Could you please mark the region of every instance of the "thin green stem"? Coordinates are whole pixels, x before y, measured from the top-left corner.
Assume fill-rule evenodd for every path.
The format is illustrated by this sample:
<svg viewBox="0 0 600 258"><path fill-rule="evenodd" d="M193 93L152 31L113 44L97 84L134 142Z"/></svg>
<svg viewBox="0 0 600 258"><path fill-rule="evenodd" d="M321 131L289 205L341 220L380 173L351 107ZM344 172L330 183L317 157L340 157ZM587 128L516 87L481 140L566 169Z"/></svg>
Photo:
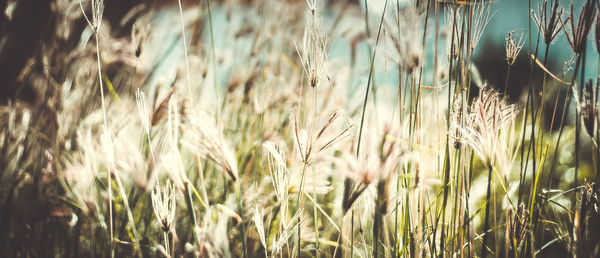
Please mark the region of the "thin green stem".
<svg viewBox="0 0 600 258"><path fill-rule="evenodd" d="M190 72L188 57L187 44L185 29L185 24L184 20L183 15L181 0L178 0L179 11L180 13L180 18L182 33L182 38L184 49L184 53L186 65L186 75L188 91L189 97L192 98L193 97L191 89L191 85Z"/></svg>
<svg viewBox="0 0 600 258"><path fill-rule="evenodd" d="M375 47L372 58L371 59L369 72L366 91L365 92L365 97L363 102L361 118L358 138L356 155L359 157L362 135L367 102L373 74L374 63L377 50L376 46L378 45L379 40L387 6L388 0L386 0L384 6L376 40ZM351 237L352 235L351 244L350 257L353 257L353 242L354 220L354 209L352 209L351 220L352 220L351 225ZM366 0L365 3L366 5Z"/></svg>
<svg viewBox="0 0 600 258"><path fill-rule="evenodd" d="M507 93L509 82L511 67L510 63L508 66L507 64L507 73L505 82L504 91L503 91L506 96Z"/></svg>

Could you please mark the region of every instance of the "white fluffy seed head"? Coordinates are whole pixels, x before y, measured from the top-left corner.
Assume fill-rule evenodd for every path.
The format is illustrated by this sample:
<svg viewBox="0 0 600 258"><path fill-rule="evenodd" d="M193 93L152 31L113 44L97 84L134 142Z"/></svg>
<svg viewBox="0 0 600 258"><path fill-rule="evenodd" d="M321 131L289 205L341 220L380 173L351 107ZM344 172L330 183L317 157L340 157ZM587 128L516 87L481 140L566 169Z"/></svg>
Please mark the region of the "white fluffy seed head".
<svg viewBox="0 0 600 258"><path fill-rule="evenodd" d="M467 143L487 166L492 166L497 152L503 146L498 146L499 138L499 133L509 122L513 121L518 111L518 107L512 104L508 104L506 98L502 98L498 93L488 88L485 84L479 95L474 101L470 108L468 113L465 118L465 124L459 128L461 142Z"/></svg>
<svg viewBox="0 0 600 258"><path fill-rule="evenodd" d="M495 12L491 13L491 4L487 2L481 1L476 1L473 6L473 16L472 34L470 43L469 47L473 50L475 49L480 40L487 25L491 20L495 13Z"/></svg>
<svg viewBox="0 0 600 258"><path fill-rule="evenodd" d="M321 17L318 9L316 0L307 0L308 8L306 16L306 25L303 36L302 52L295 46L301 61L304 71L308 78L309 84L312 87L316 87L323 75L329 79L330 78L327 67L328 43L323 27Z"/></svg>
<svg viewBox="0 0 600 258"><path fill-rule="evenodd" d="M523 34L524 36L523 30L522 30L520 35L517 40L516 35L514 31L510 31L507 36L506 38L505 47L505 51L507 64L511 66L516 62L516 59L520 52L524 44L524 39Z"/></svg>
<svg viewBox="0 0 600 258"><path fill-rule="evenodd" d="M161 229L165 232L169 232L174 221L176 209L176 192L174 189L172 184L168 181L167 181L163 188L158 187L153 190L151 196L154 213L157 219L161 225Z"/></svg>

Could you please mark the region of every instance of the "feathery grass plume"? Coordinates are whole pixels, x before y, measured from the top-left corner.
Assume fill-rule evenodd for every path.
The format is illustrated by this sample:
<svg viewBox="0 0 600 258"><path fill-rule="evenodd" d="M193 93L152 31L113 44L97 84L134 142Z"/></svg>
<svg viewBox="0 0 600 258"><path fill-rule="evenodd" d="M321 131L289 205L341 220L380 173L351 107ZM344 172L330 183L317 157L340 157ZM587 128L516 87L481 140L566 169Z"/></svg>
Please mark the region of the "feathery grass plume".
<svg viewBox="0 0 600 258"><path fill-rule="evenodd" d="M292 123L292 132L295 149L299 156L299 159L305 164L311 164L313 156L332 147L339 142L344 140L350 138L352 125L348 125L344 122L345 126L341 131L332 132L329 130L338 119L345 119L340 116L338 111L333 112L315 135L315 127L309 124L306 129L299 129L295 108L290 109L290 120Z"/></svg>
<svg viewBox="0 0 600 258"><path fill-rule="evenodd" d="M296 45L296 49L301 60L302 66L306 75L308 76L310 87L316 87L319 81L319 77L324 72L328 80L330 80L327 66L328 46L327 38L323 29L322 21L319 10L317 8L317 0L307 0L308 10L306 17L306 26L304 31L302 52L299 51Z"/></svg>
<svg viewBox="0 0 600 258"><path fill-rule="evenodd" d="M287 208L289 193L296 193L300 192L301 178L302 175L298 175L301 171L293 170L291 173L286 164L286 157L284 149L281 145L276 145L269 141L263 143L263 147L267 152L267 160L272 183L275 191L275 194L283 209ZM314 185L314 187L302 188L302 192L306 194L312 193L321 194L325 194L333 188L327 178L327 173L319 173L318 175L306 174L304 176L304 185ZM323 170L320 167L319 170Z"/></svg>
<svg viewBox="0 0 600 258"><path fill-rule="evenodd" d="M576 25L575 23L575 19L573 14L575 5L571 4L570 13L566 19L566 20L561 19L561 23L564 28L565 35L574 53L579 54L583 51L584 45L594 20L596 12L596 8L592 8L595 2L591 0L587 0L582 8ZM570 28L566 26L570 24Z"/></svg>
<svg viewBox="0 0 600 258"><path fill-rule="evenodd" d="M580 103L583 123L587 133L593 139L595 132L598 127L599 120L598 115L598 92L600 85L600 79L596 81L596 86L594 87L591 78L586 84L586 86L584 90L583 101Z"/></svg>
<svg viewBox="0 0 600 258"><path fill-rule="evenodd" d="M551 6L549 10L548 5L548 0L544 0L543 3L538 5L538 15L531 9L531 16L534 20L538 28L541 33L543 38L546 45L549 45L556 37L560 32L564 25L561 21L562 17L563 8L559 6L559 0L552 0L550 4ZM548 11L551 10L551 13Z"/></svg>
<svg viewBox="0 0 600 258"><path fill-rule="evenodd" d="M516 123L511 123L500 131L498 135L497 149L495 155L496 170L502 175L507 183L511 181L511 176L517 176L517 174L512 174L513 169L513 165L514 165L519 156L519 149L522 143L519 139L519 134L516 128Z"/></svg>
<svg viewBox="0 0 600 258"><path fill-rule="evenodd" d="M170 249L168 233L175 229L172 228L172 226L175 221L176 205L176 192L172 184L168 180L162 190L159 185L152 191L151 196L152 205L154 213L157 219L161 226L163 232L164 244L166 251L166 253L172 256L172 252ZM174 249L174 246L170 247Z"/></svg>
<svg viewBox="0 0 600 258"><path fill-rule="evenodd" d="M347 185L344 190L343 204L344 214L351 208L353 204L358 198L371 184L376 178L378 174L376 169L370 169L371 167L365 164L367 161L360 161L355 155L349 154L345 154L342 159L345 164L339 164L338 167L342 168L345 173L341 173L351 179L354 183Z"/></svg>
<svg viewBox="0 0 600 258"><path fill-rule="evenodd" d="M334 163L337 168L334 172L351 179L355 183L349 188L344 190L343 205L344 213L351 209L353 204L368 187L374 182L380 180L384 180L391 174L395 172L405 158L405 154L401 147L397 146L396 140L391 138L389 127L386 127L379 143L378 154L368 153L362 158L356 156L355 154L346 152L339 158L334 159Z"/></svg>
<svg viewBox="0 0 600 258"><path fill-rule="evenodd" d="M514 31L510 31L507 36L506 38L505 47L505 52L507 64L510 66L514 65L519 54L525 42L524 41L523 34L524 36L523 29L517 41L515 37L513 37L513 36L515 32Z"/></svg>
<svg viewBox="0 0 600 258"><path fill-rule="evenodd" d="M221 129L220 131L214 123L214 120L208 117L205 113L192 110L187 115L189 123L185 124L187 130L182 143L190 150L195 153L198 153L211 160L224 170L230 178L235 182L238 178L238 169L234 153L227 143Z"/></svg>
<svg viewBox="0 0 600 258"><path fill-rule="evenodd" d="M490 13L491 6L491 2L485 2L482 0L481 1L477 1L473 3L473 12L474 18L473 16L472 32L470 44L469 48L470 47L473 52L480 40L487 25L493 17L495 13Z"/></svg>
<svg viewBox="0 0 600 258"><path fill-rule="evenodd" d="M89 25L91 26L95 33L99 32L102 21L104 8L104 1L102 0L90 0L92 12L92 19L90 20L87 15L85 11L82 3L81 0L79 0L79 4L84 17Z"/></svg>
<svg viewBox="0 0 600 258"><path fill-rule="evenodd" d="M498 134L507 124L513 120L518 112L518 107L513 104L508 104L506 98L501 98L499 94L493 90L488 88L486 83L481 90L479 95L474 101L468 111L469 111L465 118L465 124L459 128L460 138L461 142L468 144L480 158L486 166L492 166L496 152L497 152Z"/></svg>
<svg viewBox="0 0 600 258"><path fill-rule="evenodd" d="M407 73L410 73L422 65L423 65L423 46L420 41L415 39L422 37L421 24L419 20L419 14L416 7L412 4L409 4L397 13L396 21L392 21L393 25L385 23L392 32L390 34L394 47L397 52L396 62L398 62Z"/></svg>
<svg viewBox="0 0 600 258"><path fill-rule="evenodd" d="M169 232L173 223L175 218L176 206L176 192L173 186L170 181L167 181L163 188L157 187L153 190L151 195L152 203L153 210L155 215L161 226L161 229L165 232Z"/></svg>
<svg viewBox="0 0 600 258"><path fill-rule="evenodd" d="M501 98L497 92L487 88L487 84L482 88L478 97L473 102L465 119L465 125L460 128L461 140L469 145L478 156L488 169L487 190L485 214L483 233L483 241L480 256L485 257L488 251L487 244L489 223L489 212L491 191L492 171L496 158L502 152L509 151L502 144L499 134L506 125L514 119L518 110L516 105L512 105L507 103L505 98Z"/></svg>

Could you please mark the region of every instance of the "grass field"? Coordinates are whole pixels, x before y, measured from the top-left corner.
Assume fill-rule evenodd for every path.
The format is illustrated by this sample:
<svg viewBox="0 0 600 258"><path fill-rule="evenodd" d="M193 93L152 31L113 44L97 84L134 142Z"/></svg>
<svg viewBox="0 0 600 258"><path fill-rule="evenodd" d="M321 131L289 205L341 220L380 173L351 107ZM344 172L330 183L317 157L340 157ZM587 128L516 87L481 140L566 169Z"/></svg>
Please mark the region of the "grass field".
<svg viewBox="0 0 600 258"><path fill-rule="evenodd" d="M494 1L358 0L341 1L293 0L161 1L59 0L0 1L0 78L0 251L2 257L525 257L598 257L600 253L600 123L598 115L600 24L599 1L521 1L513 8L529 14L529 21L503 34L504 42L495 44L485 32L489 24L513 18Z"/></svg>

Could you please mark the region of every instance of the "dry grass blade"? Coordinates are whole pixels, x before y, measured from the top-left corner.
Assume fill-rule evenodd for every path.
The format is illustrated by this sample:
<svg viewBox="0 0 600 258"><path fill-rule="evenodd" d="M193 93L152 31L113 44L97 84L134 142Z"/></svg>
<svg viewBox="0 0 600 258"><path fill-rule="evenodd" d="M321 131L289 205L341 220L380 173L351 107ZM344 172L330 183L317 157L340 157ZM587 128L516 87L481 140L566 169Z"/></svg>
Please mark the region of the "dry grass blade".
<svg viewBox="0 0 600 258"><path fill-rule="evenodd" d="M227 143L221 130L212 122L213 120L203 113L199 112L192 112L187 114L189 122L183 143L185 146L193 152L198 153L211 160L224 170L230 178L235 182L238 178L238 169L235 154Z"/></svg>
<svg viewBox="0 0 600 258"><path fill-rule="evenodd" d="M529 52L528 51L528 55L534 60L537 65L541 68L549 75L554 79L566 85L571 85L571 83L566 82L562 80L555 75L551 72L548 69L533 53Z"/></svg>

